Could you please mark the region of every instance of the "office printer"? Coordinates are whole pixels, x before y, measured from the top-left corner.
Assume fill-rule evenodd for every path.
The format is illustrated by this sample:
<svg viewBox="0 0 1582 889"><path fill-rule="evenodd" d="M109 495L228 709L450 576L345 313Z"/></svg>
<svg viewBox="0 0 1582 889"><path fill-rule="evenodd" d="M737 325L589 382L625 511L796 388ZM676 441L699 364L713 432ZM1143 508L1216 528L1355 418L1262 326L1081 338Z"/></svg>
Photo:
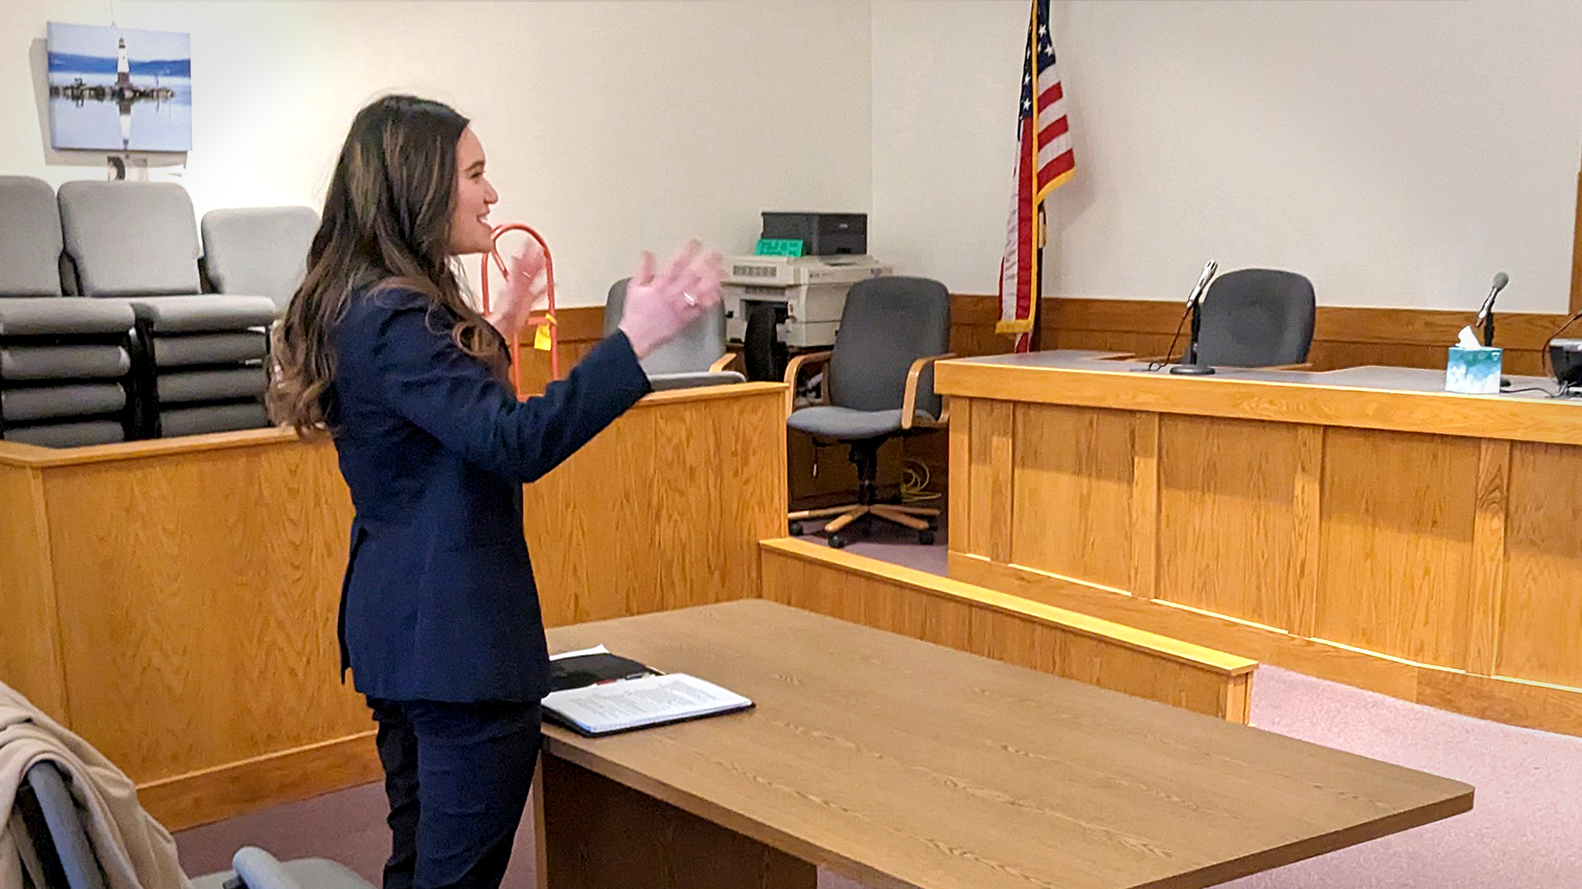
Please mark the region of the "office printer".
<svg viewBox="0 0 1582 889"><path fill-rule="evenodd" d="M777 341L794 350L832 346L848 289L859 280L891 274L892 268L867 255L839 255L823 256L741 256L729 258L721 289L726 313L727 339L741 343L747 339L748 319L756 311L772 310Z"/></svg>

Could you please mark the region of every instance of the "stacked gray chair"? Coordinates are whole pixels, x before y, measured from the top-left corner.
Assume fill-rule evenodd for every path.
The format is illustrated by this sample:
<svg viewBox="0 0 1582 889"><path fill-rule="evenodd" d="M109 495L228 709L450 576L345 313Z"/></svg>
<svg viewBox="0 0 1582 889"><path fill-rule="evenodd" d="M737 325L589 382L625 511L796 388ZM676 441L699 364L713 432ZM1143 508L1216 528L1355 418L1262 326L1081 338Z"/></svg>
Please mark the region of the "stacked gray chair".
<svg viewBox="0 0 1582 889"><path fill-rule="evenodd" d="M34 853L50 889L106 889L107 882L82 820L83 810L74 799L63 773L52 761L42 760L27 768L15 805L27 830L24 835L32 841ZM244 847L233 858L234 870L198 877L192 881L196 889L374 889L369 883L341 863L321 858L300 859L283 863L257 847Z"/></svg>
<svg viewBox="0 0 1582 889"><path fill-rule="evenodd" d="M215 292L270 297L275 303L281 314L305 275L308 251L319 224L318 214L308 206L215 209L204 214L200 226L204 250L203 269Z"/></svg>
<svg viewBox="0 0 1582 889"><path fill-rule="evenodd" d="M1313 285L1305 276L1289 271L1256 268L1231 271L1213 280L1201 304L1199 355L1201 364L1238 367L1266 367L1299 364L1306 361L1314 334L1316 303Z"/></svg>
<svg viewBox="0 0 1582 889"><path fill-rule="evenodd" d="M858 520L883 520L913 529L920 543L933 544L939 509L878 503L876 484L879 447L888 440L947 425L942 399L933 389L933 361L949 356L950 322L949 294L943 284L932 279L898 276L869 279L855 284L847 295L832 351L796 356L787 368L786 381L795 393L802 370L827 361L828 366L819 402L790 412L788 427L810 434L817 443L845 443L858 475L857 503L790 513L790 533L800 536L804 520L835 516L823 529L832 548L846 546L845 528Z"/></svg>
<svg viewBox="0 0 1582 889"><path fill-rule="evenodd" d="M132 431L133 417L130 407L130 336L134 322L131 306L119 300L92 301L63 295L60 271L63 237L54 192L46 182L29 177L0 176L0 438L45 446L73 446L125 441Z"/></svg>
<svg viewBox="0 0 1582 889"><path fill-rule="evenodd" d="M136 313L135 357L147 370L137 382L145 423L141 433L154 438L268 426L262 400L267 384L268 327L277 313L274 301L265 296L200 294L198 233L193 207L185 190L175 183L79 182L64 183L58 193L65 248L83 296L124 298Z"/></svg>
<svg viewBox="0 0 1582 889"><path fill-rule="evenodd" d="M656 349L640 362L655 390L697 387L744 382L745 378L741 373L724 369L737 357L727 353L724 310L723 305L716 305L712 310L696 320L671 340ZM607 335L616 329L623 315L629 277L618 281L609 288L603 322L604 331Z"/></svg>

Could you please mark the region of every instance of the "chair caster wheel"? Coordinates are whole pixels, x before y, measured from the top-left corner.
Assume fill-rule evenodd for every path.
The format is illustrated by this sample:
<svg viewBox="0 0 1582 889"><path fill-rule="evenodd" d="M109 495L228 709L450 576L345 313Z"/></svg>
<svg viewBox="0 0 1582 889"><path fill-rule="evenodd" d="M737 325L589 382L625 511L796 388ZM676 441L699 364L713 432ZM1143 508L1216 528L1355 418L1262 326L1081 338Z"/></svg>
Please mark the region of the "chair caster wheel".
<svg viewBox="0 0 1582 889"><path fill-rule="evenodd" d="M933 545L935 542L935 534L933 529L918 531L918 540L921 545Z"/></svg>
<svg viewBox="0 0 1582 889"><path fill-rule="evenodd" d="M827 539L828 544L831 548L842 549L847 545L847 541L845 537L839 534L833 534Z"/></svg>
<svg viewBox="0 0 1582 889"><path fill-rule="evenodd" d="M804 534L804 529L803 524L799 521L794 521L789 523L788 529L790 536L799 537Z"/></svg>

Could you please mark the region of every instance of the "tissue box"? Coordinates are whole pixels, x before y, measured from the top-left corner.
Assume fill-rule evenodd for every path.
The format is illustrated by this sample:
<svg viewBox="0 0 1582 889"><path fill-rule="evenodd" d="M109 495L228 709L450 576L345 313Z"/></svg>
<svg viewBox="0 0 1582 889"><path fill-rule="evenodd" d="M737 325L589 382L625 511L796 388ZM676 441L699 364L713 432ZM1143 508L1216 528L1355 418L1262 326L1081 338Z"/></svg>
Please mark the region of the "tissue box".
<svg viewBox="0 0 1582 889"><path fill-rule="evenodd" d="M1449 349L1445 385L1446 391L1473 394L1497 394L1500 390L1502 362L1502 348L1468 348L1454 345Z"/></svg>

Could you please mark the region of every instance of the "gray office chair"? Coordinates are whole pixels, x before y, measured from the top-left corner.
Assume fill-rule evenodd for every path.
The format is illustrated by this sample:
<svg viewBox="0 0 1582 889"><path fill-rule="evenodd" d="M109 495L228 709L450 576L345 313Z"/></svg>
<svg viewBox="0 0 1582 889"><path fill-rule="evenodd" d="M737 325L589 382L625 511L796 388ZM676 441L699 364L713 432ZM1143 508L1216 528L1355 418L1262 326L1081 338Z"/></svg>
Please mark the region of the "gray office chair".
<svg viewBox="0 0 1582 889"><path fill-rule="evenodd" d="M738 358L726 351L725 320L723 305L719 305L683 330L675 337L642 360L641 365L655 390L674 389L745 382L744 374L726 368ZM623 278L612 285L608 292L603 325L605 334L613 333L623 316L628 278Z"/></svg>
<svg viewBox="0 0 1582 889"><path fill-rule="evenodd" d="M105 889L107 884L78 806L72 796L66 776L52 761L45 760L34 763L26 772L14 806L26 826L49 889ZM246 846L233 856L234 869L193 879L195 889L373 889L372 885L342 864L322 858L303 859L282 863L261 849Z"/></svg>
<svg viewBox="0 0 1582 889"><path fill-rule="evenodd" d="M1315 291L1309 279L1293 272L1269 269L1240 269L1215 277L1200 305L1201 317L1199 351L1201 364L1240 367L1263 367L1295 365L1306 361L1313 337L1316 309Z"/></svg>
<svg viewBox="0 0 1582 889"><path fill-rule="evenodd" d="M64 295L60 272L63 241L55 194L48 184L32 177L0 176L0 439L47 446L74 446L126 441L136 421L130 409L132 309L124 300L88 300Z"/></svg>
<svg viewBox="0 0 1582 889"><path fill-rule="evenodd" d="M306 206L212 209L203 215L200 225L204 253L203 270L214 290L219 293L270 297L281 313L305 276L307 253L319 225L318 213Z"/></svg>
<svg viewBox="0 0 1582 889"><path fill-rule="evenodd" d="M846 297L834 346L830 351L796 356L788 365L785 379L795 394L803 372L818 364L826 367L816 404L797 408L794 394L788 426L812 435L816 442L845 443L859 476L856 504L789 513L791 534L800 535L804 520L836 516L823 527L831 547L844 547L848 539L840 532L861 518L883 519L917 531L920 543L932 544L940 510L878 503L876 487L878 449L886 440L944 426L949 422L942 399L933 389L933 362L949 356L950 322L949 292L940 282L923 278L895 276L865 280L853 286Z"/></svg>
<svg viewBox="0 0 1582 889"><path fill-rule="evenodd" d="M71 260L79 292L88 297L119 297L130 303L136 316L135 361L147 369L136 381L144 436L173 436L269 426L261 400L267 385L267 329L276 315L276 303L267 296L200 294L198 233L192 204L183 187L174 183L76 181L61 185L58 195L66 255Z"/></svg>

